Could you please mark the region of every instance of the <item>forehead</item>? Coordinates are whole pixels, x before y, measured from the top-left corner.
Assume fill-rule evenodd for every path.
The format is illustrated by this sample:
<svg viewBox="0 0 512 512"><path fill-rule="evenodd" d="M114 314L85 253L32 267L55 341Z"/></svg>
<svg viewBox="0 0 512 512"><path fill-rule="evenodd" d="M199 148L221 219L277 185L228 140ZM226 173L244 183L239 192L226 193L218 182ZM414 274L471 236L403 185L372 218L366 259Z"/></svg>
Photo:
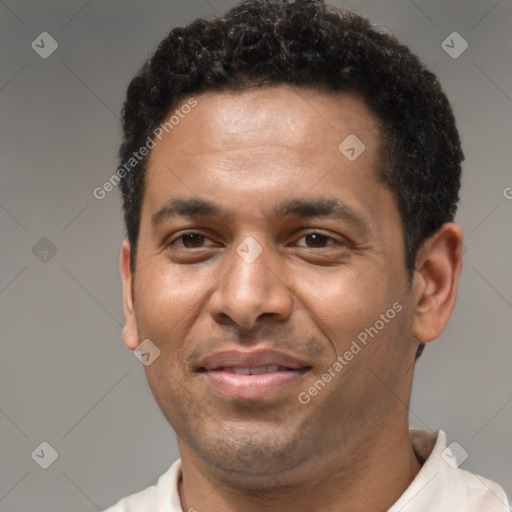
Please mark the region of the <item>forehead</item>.
<svg viewBox="0 0 512 512"><path fill-rule="evenodd" d="M304 155L311 150L332 152L337 150L342 137L354 134L367 141L371 151L379 139L378 123L361 97L354 93L329 93L308 88L293 87L288 85L278 85L250 89L239 92L207 92L196 97L197 105L186 115L165 135L167 151L174 149L183 154L192 154L225 151L235 151L240 148L246 149L262 146L286 149ZM153 161L161 153L162 145L158 143L152 154ZM186 97L181 104L187 103Z"/></svg>
<svg viewBox="0 0 512 512"><path fill-rule="evenodd" d="M378 180L376 170L380 164L379 149L381 138L377 122L365 103L358 95L350 93L328 93L317 90L280 85L235 92L209 92L195 97L196 103L193 108L180 111L180 104L169 115L175 114L173 125L152 150L148 164L143 211L149 209L149 216L160 208L173 196L206 197L219 204L228 203L233 210L260 207L264 204L283 200L282 196L295 197L310 192L325 196L336 190L343 192L342 201L350 200L356 209L363 195L371 202L380 200L383 184ZM354 155L345 151L354 148L357 152L364 149L356 159L348 158ZM185 105L190 98L185 98L181 105Z"/></svg>

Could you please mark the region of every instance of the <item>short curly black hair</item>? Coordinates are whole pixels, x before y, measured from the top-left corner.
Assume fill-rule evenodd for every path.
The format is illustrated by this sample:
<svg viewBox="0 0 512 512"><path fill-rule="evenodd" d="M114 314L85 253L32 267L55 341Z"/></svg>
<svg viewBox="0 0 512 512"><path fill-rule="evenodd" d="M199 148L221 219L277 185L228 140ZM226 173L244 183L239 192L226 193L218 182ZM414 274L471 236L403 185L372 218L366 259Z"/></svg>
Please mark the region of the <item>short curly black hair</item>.
<svg viewBox="0 0 512 512"><path fill-rule="evenodd" d="M358 92L378 120L387 151L377 172L394 193L402 220L405 240L405 265L412 276L417 252L423 240L435 232L442 224L453 220L457 206L463 154L451 107L436 77L403 45L394 37L374 29L368 20L350 11L337 9L319 0L244 0L220 18L198 19L186 26L173 29L129 84L122 114L124 136L119 155L122 164L150 140L154 131L184 98L207 91L240 90L268 85L287 84L333 92ZM128 240L132 248L132 265L134 269L144 187L144 175L148 158L146 154L129 172L123 172L120 181Z"/></svg>

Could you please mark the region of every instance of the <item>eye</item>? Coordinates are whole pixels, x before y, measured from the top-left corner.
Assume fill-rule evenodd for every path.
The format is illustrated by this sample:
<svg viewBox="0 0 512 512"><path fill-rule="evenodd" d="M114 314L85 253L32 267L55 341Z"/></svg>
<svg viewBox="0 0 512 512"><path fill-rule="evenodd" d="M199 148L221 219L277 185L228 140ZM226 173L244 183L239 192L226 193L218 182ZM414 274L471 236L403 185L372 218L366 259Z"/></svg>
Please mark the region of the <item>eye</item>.
<svg viewBox="0 0 512 512"><path fill-rule="evenodd" d="M168 243L168 246L174 246L180 248L185 248L189 249L205 247L204 246L205 241L210 239L204 235L196 232L186 232L175 238Z"/></svg>
<svg viewBox="0 0 512 512"><path fill-rule="evenodd" d="M323 248L334 244L339 243L337 240L330 236L319 232L314 232L306 234L299 239L300 240L304 239L305 244L296 244L303 247L305 246L311 248Z"/></svg>

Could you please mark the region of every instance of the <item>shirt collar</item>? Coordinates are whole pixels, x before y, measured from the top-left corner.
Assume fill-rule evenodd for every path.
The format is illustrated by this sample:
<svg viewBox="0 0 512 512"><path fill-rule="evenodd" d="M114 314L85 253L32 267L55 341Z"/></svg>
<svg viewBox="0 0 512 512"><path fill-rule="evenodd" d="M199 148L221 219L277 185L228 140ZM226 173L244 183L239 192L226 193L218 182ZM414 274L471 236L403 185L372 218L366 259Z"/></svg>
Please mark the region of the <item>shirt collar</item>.
<svg viewBox="0 0 512 512"><path fill-rule="evenodd" d="M458 468L454 463L455 459L450 447L446 447L446 434L441 430L410 429L410 437L413 448L418 458L424 463L414 480L388 512L439 512L447 510L481 510L503 512L510 510L506 504L506 496L502 489L495 483ZM179 497L178 486L181 475L181 459L178 459L158 481L156 494L157 512L183 512Z"/></svg>

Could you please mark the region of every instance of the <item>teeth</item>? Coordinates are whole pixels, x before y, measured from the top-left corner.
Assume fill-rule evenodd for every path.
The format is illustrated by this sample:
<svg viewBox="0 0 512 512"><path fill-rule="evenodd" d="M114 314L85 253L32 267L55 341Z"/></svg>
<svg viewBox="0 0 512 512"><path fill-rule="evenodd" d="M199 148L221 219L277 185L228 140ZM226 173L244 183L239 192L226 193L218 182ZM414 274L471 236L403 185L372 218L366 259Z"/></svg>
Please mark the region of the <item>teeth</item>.
<svg viewBox="0 0 512 512"><path fill-rule="evenodd" d="M269 366L264 366L253 368L233 368L228 369L234 373L240 375L251 375L267 373L275 372L279 371L281 367L277 365L267 365Z"/></svg>
<svg viewBox="0 0 512 512"><path fill-rule="evenodd" d="M267 372L267 368L266 366L262 366L262 367L251 368L250 371L250 372L252 375L257 374L262 374Z"/></svg>
<svg viewBox="0 0 512 512"><path fill-rule="evenodd" d="M248 368L233 368L233 373L240 375L249 375L250 373L250 369Z"/></svg>

